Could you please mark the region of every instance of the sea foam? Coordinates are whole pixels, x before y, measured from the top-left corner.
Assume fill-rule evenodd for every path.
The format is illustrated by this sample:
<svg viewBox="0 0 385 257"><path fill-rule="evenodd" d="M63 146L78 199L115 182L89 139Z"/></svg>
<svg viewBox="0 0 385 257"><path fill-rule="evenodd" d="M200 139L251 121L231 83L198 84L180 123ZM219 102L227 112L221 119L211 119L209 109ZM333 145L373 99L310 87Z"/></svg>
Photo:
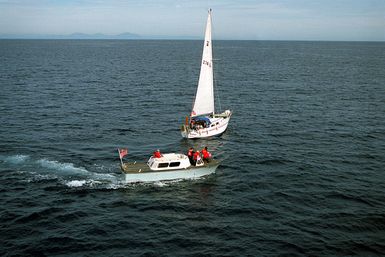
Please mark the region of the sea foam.
<svg viewBox="0 0 385 257"><path fill-rule="evenodd" d="M74 181L70 181L65 184L69 187L80 187L86 184L88 182L85 180L72 180Z"/></svg>
<svg viewBox="0 0 385 257"><path fill-rule="evenodd" d="M41 159L37 161L38 164L45 168L61 171L71 173L80 174L84 174L89 172L87 170L83 168L75 167L73 163L61 163L57 161L53 161L45 159Z"/></svg>
<svg viewBox="0 0 385 257"><path fill-rule="evenodd" d="M17 154L18 155L8 156L2 157L3 161L7 162L8 163L15 164L19 164L24 163L27 159L31 158L27 155Z"/></svg>

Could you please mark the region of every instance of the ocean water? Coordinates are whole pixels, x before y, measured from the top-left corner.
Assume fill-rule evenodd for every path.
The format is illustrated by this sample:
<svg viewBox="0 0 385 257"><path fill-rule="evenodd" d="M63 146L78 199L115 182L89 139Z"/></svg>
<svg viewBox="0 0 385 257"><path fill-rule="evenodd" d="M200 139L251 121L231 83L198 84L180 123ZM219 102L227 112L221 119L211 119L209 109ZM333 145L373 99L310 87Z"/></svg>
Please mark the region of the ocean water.
<svg viewBox="0 0 385 257"><path fill-rule="evenodd" d="M382 256L385 252L385 43L349 42L214 41L215 68L217 83L218 109L232 109L234 113L226 133L219 138L199 140L183 140L178 129L190 111L197 84L202 47L202 41L0 40L0 256ZM157 147L164 152L186 152L189 146L200 148L206 146L221 163L216 173L202 179L141 184L125 184L119 168L117 148L126 147L130 150L126 160L145 161Z"/></svg>

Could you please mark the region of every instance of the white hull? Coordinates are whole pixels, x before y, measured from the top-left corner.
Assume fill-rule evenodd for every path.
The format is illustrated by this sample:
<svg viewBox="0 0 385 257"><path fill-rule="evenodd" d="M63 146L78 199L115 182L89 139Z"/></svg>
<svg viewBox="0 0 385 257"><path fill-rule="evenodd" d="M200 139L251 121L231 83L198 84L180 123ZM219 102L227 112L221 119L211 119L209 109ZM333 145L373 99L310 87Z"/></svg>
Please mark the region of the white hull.
<svg viewBox="0 0 385 257"><path fill-rule="evenodd" d="M228 110L223 113L219 115L223 117L211 118L210 119L210 120L213 125L208 128L192 129L186 126L182 126L181 133L182 137L190 139L199 138L205 138L209 137L218 136L222 134L226 131L232 112Z"/></svg>
<svg viewBox="0 0 385 257"><path fill-rule="evenodd" d="M185 179L193 179L208 175L215 172L216 168L218 167L219 163L218 164L209 166L189 168L189 169L176 170L166 171L158 171L139 173L130 174L126 173L125 176L125 180L127 183L142 182L152 182L172 180Z"/></svg>

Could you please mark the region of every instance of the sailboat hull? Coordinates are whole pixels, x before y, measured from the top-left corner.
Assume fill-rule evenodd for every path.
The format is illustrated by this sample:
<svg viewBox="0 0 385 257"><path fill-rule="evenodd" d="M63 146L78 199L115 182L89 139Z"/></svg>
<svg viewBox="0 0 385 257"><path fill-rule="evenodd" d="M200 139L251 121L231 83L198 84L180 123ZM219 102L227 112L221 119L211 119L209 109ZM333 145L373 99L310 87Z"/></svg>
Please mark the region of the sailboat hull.
<svg viewBox="0 0 385 257"><path fill-rule="evenodd" d="M223 113L214 115L213 117L206 117L209 118L211 123L209 127L205 128L201 128L193 129L188 126L184 125L182 125L181 129L181 133L182 137L190 139L204 138L216 136L219 136L225 132L227 128L232 112L229 110L227 110Z"/></svg>

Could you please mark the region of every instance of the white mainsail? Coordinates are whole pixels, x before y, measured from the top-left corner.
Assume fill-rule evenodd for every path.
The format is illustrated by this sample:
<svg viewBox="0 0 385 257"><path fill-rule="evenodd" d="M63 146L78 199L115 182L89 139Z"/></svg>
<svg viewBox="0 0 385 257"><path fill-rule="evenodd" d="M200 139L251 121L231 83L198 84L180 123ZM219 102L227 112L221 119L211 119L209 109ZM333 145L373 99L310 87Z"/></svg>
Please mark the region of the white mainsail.
<svg viewBox="0 0 385 257"><path fill-rule="evenodd" d="M191 115L193 117L208 114L214 114L214 100L213 77L212 47L211 32L211 8L208 13L203 50L201 67L200 74L197 91L193 108Z"/></svg>

